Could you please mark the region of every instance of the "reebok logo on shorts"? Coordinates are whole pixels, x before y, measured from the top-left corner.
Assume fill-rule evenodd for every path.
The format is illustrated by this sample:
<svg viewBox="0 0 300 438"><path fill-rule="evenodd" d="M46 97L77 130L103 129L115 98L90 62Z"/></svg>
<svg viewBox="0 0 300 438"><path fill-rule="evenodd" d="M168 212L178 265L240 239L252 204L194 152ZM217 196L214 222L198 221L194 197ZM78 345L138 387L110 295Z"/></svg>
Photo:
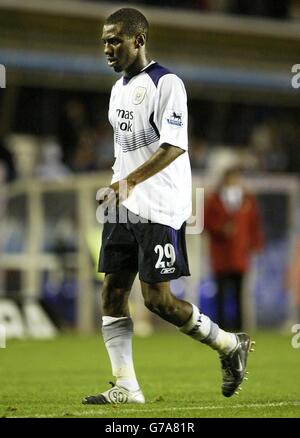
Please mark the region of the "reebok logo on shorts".
<svg viewBox="0 0 300 438"><path fill-rule="evenodd" d="M172 268L163 268L160 272L160 274L170 274L175 272L175 267L170 267Z"/></svg>

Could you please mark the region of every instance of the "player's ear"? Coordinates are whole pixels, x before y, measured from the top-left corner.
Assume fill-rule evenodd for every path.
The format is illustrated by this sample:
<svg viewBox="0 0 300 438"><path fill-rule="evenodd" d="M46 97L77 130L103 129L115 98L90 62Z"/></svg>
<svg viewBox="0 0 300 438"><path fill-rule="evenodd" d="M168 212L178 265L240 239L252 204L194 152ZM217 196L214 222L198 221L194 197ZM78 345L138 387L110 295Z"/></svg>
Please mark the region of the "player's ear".
<svg viewBox="0 0 300 438"><path fill-rule="evenodd" d="M145 45L146 39L146 35L143 33L136 35L136 47L139 48Z"/></svg>

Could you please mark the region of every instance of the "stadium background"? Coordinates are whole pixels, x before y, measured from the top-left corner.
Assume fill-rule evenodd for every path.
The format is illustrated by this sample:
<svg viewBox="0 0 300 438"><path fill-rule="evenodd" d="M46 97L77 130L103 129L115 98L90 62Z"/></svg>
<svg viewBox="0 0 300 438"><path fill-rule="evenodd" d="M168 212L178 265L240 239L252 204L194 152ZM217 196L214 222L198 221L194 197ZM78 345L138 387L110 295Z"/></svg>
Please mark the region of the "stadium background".
<svg viewBox="0 0 300 438"><path fill-rule="evenodd" d="M300 88L292 87L293 65L300 63L300 2L296 0L284 1L210 0L117 2L58 0L50 2L39 0L0 0L0 63L6 67L6 86L0 92L0 326L5 327L7 348L0 351L1 355L8 354L1 366L10 366L22 352L22 345L27 345L29 356L34 349L31 338L55 338L62 349L87 335L95 339L100 324L99 299L102 277L94 273L100 239L100 229L95 217L96 208L95 195L98 188L110 182L112 159L112 133L107 121L107 109L110 89L117 76L105 65L100 38L103 19L119 6L134 5L144 11L150 23L149 50L153 58L171 69L184 80L188 92L190 153L194 188L201 187L208 193L224 168L242 161L247 184L257 195L262 216L266 243L263 252L253 259L244 294L245 329L258 332L264 341L281 336L282 347L291 355L295 353L290 344L292 325L300 321L300 224L299 220L300 120ZM174 293L198 303L213 318L215 289L210 267L206 235L202 233L187 236L192 278L173 283ZM136 284L131 305L138 336L149 336L138 348L166 339L174 343L169 327L151 316L143 307ZM11 391L7 389L5 403L10 403ZM234 311L233 304L228 302L228 313ZM271 330L264 339L261 330ZM19 375L17 368L11 379ZM296 356L291 357L291 367Z"/></svg>

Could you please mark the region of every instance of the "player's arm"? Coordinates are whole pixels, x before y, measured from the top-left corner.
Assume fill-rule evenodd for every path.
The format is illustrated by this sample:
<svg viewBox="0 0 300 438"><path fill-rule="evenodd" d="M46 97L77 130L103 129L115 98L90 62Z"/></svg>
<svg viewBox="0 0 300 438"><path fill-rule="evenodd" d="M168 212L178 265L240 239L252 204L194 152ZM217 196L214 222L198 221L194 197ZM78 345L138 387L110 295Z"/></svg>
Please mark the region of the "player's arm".
<svg viewBox="0 0 300 438"><path fill-rule="evenodd" d="M174 161L174 160L185 152L184 150L180 148L164 142L153 155L143 164L128 175L127 178L116 182L110 185L109 188L105 188L98 192L97 199L100 205L106 202L109 204L112 203L118 203L127 199L134 187L147 179L158 173Z"/></svg>
<svg viewBox="0 0 300 438"><path fill-rule="evenodd" d="M185 152L184 150L178 147L171 145L167 143L163 143L158 149L147 161L140 166L127 176L126 180L127 184L127 194L123 194L122 198L129 196L134 187L144 181L156 174L162 170L170 164L177 158ZM109 186L114 190L117 195L119 191L119 181Z"/></svg>
<svg viewBox="0 0 300 438"><path fill-rule="evenodd" d="M112 202L116 201L117 203L124 201L128 197L135 186L156 174L173 162L174 160L185 152L183 149L164 142L158 149L147 161L128 175L126 179L118 181L110 185L109 189L102 193L98 200L100 205L106 201Z"/></svg>
<svg viewBox="0 0 300 438"><path fill-rule="evenodd" d="M128 175L127 180L127 184L135 186L156 174L162 170L170 164L177 158L185 152L184 150L178 147L165 143L159 147L159 148L149 159L134 171Z"/></svg>

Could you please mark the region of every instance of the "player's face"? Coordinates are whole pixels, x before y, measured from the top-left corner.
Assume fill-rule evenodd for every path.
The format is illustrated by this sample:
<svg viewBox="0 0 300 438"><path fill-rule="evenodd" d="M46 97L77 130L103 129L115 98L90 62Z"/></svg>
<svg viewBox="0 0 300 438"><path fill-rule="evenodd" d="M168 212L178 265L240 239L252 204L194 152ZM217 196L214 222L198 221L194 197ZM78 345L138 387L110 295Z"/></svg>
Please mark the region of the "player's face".
<svg viewBox="0 0 300 438"><path fill-rule="evenodd" d="M116 72L126 71L136 61L138 50L136 43L136 37L130 37L126 35L122 32L122 25L117 24L115 25L104 25L103 30L102 39L104 46L104 52L107 58L108 67L113 67Z"/></svg>

